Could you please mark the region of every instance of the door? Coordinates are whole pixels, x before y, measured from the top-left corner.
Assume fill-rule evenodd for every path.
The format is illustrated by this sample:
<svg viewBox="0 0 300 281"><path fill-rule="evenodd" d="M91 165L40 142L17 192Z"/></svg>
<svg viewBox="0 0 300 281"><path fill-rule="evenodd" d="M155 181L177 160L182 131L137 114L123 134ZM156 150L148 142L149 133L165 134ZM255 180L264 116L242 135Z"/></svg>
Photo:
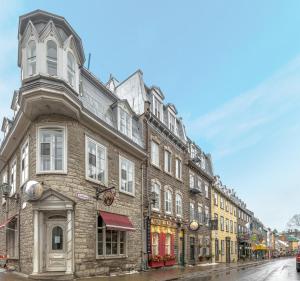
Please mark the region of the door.
<svg viewBox="0 0 300 281"><path fill-rule="evenodd" d="M231 262L230 251L230 239L226 238L226 262L229 263Z"/></svg>
<svg viewBox="0 0 300 281"><path fill-rule="evenodd" d="M46 271L66 271L66 221L58 220L56 221L48 221L46 224L47 237L46 242L47 243L46 248Z"/></svg>
<svg viewBox="0 0 300 281"><path fill-rule="evenodd" d="M195 262L195 239L194 237L190 237L190 260L193 265Z"/></svg>
<svg viewBox="0 0 300 281"><path fill-rule="evenodd" d="M219 243L218 239L215 239L215 261L218 262L219 260Z"/></svg>
<svg viewBox="0 0 300 281"><path fill-rule="evenodd" d="M180 261L180 265L184 266L185 264L185 258L184 247L185 249L184 244L184 232L183 229L180 233L179 246L179 253Z"/></svg>

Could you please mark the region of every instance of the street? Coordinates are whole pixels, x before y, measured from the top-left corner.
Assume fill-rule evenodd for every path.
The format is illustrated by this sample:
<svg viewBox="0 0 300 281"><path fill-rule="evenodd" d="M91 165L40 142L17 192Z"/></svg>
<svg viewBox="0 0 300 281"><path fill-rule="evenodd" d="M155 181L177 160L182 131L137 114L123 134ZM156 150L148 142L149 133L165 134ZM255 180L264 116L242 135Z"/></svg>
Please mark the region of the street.
<svg viewBox="0 0 300 281"><path fill-rule="evenodd" d="M222 273L217 273L210 276L204 277L194 276L190 278L183 280L196 281L293 281L300 280L300 273L297 273L295 266L295 257L291 258L286 258L275 260L269 263L264 264L259 266L253 267L246 269L242 269L229 271Z"/></svg>
<svg viewBox="0 0 300 281"><path fill-rule="evenodd" d="M133 279L137 281L160 281L165 280L206 281L300 281L300 273L296 273L295 262L295 258L281 258L283 259L274 260L270 262L257 266L247 268L233 269L229 270L218 268L218 266L208 270L199 269L199 271L188 272L183 276L171 271L165 271L155 270L150 273L141 273L130 275L126 275L115 277L97 277L85 279L80 279L80 281L86 280L93 281L129 281ZM0 281L24 281L29 279L23 278L13 273L5 273L0 271Z"/></svg>

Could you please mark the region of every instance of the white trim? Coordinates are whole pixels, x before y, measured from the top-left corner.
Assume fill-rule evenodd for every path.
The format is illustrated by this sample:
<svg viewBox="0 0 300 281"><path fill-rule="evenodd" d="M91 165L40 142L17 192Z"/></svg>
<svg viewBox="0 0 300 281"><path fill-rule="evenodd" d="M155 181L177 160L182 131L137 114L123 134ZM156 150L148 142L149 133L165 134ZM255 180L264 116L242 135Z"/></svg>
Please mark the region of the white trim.
<svg viewBox="0 0 300 281"><path fill-rule="evenodd" d="M9 196L13 196L16 193L17 189L17 155L15 155L9 166L9 175L8 182L12 187L11 182L11 178L12 170L13 166L15 166L14 177L14 189L16 190L13 190L13 187Z"/></svg>
<svg viewBox="0 0 300 281"><path fill-rule="evenodd" d="M92 182L99 184L103 184L103 185L107 186L108 182L108 168L107 153L107 147L97 141L93 138L86 134L85 135L85 179ZM90 178L88 175L89 160L88 155L88 141L89 141L95 144L97 150L97 146L101 147L104 151L105 159L105 165L104 178L104 182L102 182L96 179ZM95 153L97 154L97 152ZM97 157L97 155L95 156Z"/></svg>
<svg viewBox="0 0 300 281"><path fill-rule="evenodd" d="M67 174L67 161L68 153L67 138L68 134L67 127L66 125L59 125L56 123L49 122L48 124L43 125L39 125L37 126L36 135L37 142L36 143L36 174ZM44 171L40 170L40 130L43 129L48 129L46 128L58 129L62 129L63 131L64 139L63 148L64 146L63 157L64 157L63 162L63 169L61 170L50 170Z"/></svg>
<svg viewBox="0 0 300 281"><path fill-rule="evenodd" d="M29 137L27 137L25 141L23 143L21 147L20 154L20 186L21 186L28 181L29 177L29 165L30 167L29 160ZM23 181L22 178L22 159L23 155L22 152L24 148L27 144L28 153L27 151L27 159L28 163L27 172L27 176L26 174Z"/></svg>
<svg viewBox="0 0 300 281"><path fill-rule="evenodd" d="M119 155L119 192L135 197L135 163L132 161L121 155ZM125 161L131 164L132 166L132 192L125 191L121 189L122 181L122 173L121 175L122 167L122 161Z"/></svg>
<svg viewBox="0 0 300 281"><path fill-rule="evenodd" d="M132 123L132 115L122 103L119 103L117 107L117 113L118 119L117 117L118 127L118 131L125 135L131 139L132 139L132 130L133 132ZM121 131L121 110L125 112L129 117L129 130L128 134L125 133ZM127 131L127 119L125 124L126 130Z"/></svg>
<svg viewBox="0 0 300 281"><path fill-rule="evenodd" d="M183 214L183 196L181 192L180 191L176 191L175 194L175 215L180 218L182 218ZM178 214L177 211L177 196L180 196L181 198L181 214Z"/></svg>
<svg viewBox="0 0 300 281"><path fill-rule="evenodd" d="M151 164L155 166L156 167L160 168L160 147L159 145L155 140L151 139ZM156 163L152 160L154 160L153 157L154 150L153 149L153 144L155 144L157 148L158 158L158 163Z"/></svg>
<svg viewBox="0 0 300 281"><path fill-rule="evenodd" d="M173 207L174 209L173 202L173 191L171 187L169 186L165 186L164 189L164 210L166 214L172 215L173 213ZM169 192L170 192L171 196L171 211L166 211L166 193Z"/></svg>
<svg viewBox="0 0 300 281"><path fill-rule="evenodd" d="M154 206L152 204L151 206L151 210L156 212L160 212L161 208L161 201L162 197L161 195L162 187L160 182L156 179L152 179L151 182L151 192L156 192L152 189L154 188L154 184L156 184L159 188L159 203L158 201L159 208L152 207Z"/></svg>

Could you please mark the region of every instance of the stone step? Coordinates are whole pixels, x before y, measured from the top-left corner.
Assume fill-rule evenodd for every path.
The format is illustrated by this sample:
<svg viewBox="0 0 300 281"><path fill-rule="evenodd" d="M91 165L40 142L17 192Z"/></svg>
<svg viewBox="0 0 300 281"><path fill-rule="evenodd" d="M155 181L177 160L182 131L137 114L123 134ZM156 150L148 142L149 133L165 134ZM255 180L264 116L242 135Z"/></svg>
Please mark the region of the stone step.
<svg viewBox="0 0 300 281"><path fill-rule="evenodd" d="M33 274L29 275L29 278L33 280L73 280L74 278L74 274L66 274L62 272L43 272L45 273Z"/></svg>

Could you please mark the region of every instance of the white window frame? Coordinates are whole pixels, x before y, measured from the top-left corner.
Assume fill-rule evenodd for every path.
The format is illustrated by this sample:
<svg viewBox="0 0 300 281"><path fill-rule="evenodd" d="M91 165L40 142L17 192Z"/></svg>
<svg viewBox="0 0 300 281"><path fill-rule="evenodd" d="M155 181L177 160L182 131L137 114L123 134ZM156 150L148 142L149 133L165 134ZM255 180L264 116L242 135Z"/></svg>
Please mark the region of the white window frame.
<svg viewBox="0 0 300 281"><path fill-rule="evenodd" d="M66 56L68 57L66 57L67 63L67 80L70 85L74 88L76 84L76 59L72 51L69 49L67 52ZM71 55L74 60L74 71L69 65L69 54L71 54ZM72 81L70 81L69 76L70 74L70 76Z"/></svg>
<svg viewBox="0 0 300 281"><path fill-rule="evenodd" d="M9 183L8 177L8 173L7 168L6 166L2 173L1 178L1 183ZM6 200L4 196L3 197L1 193L2 199L2 204L5 204L6 202Z"/></svg>
<svg viewBox="0 0 300 281"><path fill-rule="evenodd" d="M160 167L160 155L159 151L160 153L159 145L156 141L152 140L151 143L151 164L152 164L157 167Z"/></svg>
<svg viewBox="0 0 300 281"><path fill-rule="evenodd" d="M205 197L208 198L209 198L209 187L207 183L204 184L205 192Z"/></svg>
<svg viewBox="0 0 300 281"><path fill-rule="evenodd" d="M171 255L171 234L169 233L167 233L165 239L165 254L167 255Z"/></svg>
<svg viewBox="0 0 300 281"><path fill-rule="evenodd" d="M17 177L17 157L15 157L11 163L10 167L9 180L9 184L11 185L11 189L10 196L12 196L16 193L17 185L17 181L16 183ZM12 178L12 174L13 176L13 184L11 180Z"/></svg>
<svg viewBox="0 0 300 281"><path fill-rule="evenodd" d="M24 143L21 148L21 152L20 167L20 181L21 187L29 178L29 139L27 139ZM23 158L24 159L24 163L25 167L23 172L22 167ZM26 152L24 156L23 151L27 146L27 155ZM26 158L24 158L22 157L26 156ZM26 165L27 163L27 167Z"/></svg>
<svg viewBox="0 0 300 281"><path fill-rule="evenodd" d="M107 152L107 148L103 145L91 137L87 135L85 135L85 179L89 181L107 186L108 178L108 169ZM89 162L88 147L88 143L89 141L95 144L96 146L96 157L97 155L97 149L100 148L104 150L105 161L104 166L105 169L104 174L104 181L102 182L96 179L94 179L88 176L89 172Z"/></svg>
<svg viewBox="0 0 300 281"><path fill-rule="evenodd" d="M182 179L182 160L178 157L176 157L175 160L175 177L180 180Z"/></svg>
<svg viewBox="0 0 300 281"><path fill-rule="evenodd" d="M59 53L58 46L58 42L53 38L49 38L51 39L48 39L45 45L46 49L46 73L51 76L58 76L58 55L59 57L58 51ZM54 42L56 45L56 61L55 59L48 56L48 44L50 41ZM48 63L54 63L52 64L56 65L56 74L50 74L49 72L49 68Z"/></svg>
<svg viewBox="0 0 300 281"><path fill-rule="evenodd" d="M160 183L156 181L152 181L151 186L151 191L158 195L156 199L158 203L158 208L156 208L153 204L151 205L152 209L152 210L157 211L159 212L161 208L161 185ZM155 189L157 189L158 192L157 193Z"/></svg>
<svg viewBox="0 0 300 281"><path fill-rule="evenodd" d="M189 183L190 189L194 189L195 187L195 174L194 173L190 171L189 174Z"/></svg>
<svg viewBox="0 0 300 281"><path fill-rule="evenodd" d="M176 135L177 135L176 116L177 115L173 114L169 109L168 111L168 126L169 130L175 134ZM174 120L174 124L172 124L173 122Z"/></svg>
<svg viewBox="0 0 300 281"><path fill-rule="evenodd" d="M218 206L218 193L214 192L214 205L217 206Z"/></svg>
<svg viewBox="0 0 300 281"><path fill-rule="evenodd" d="M161 122L163 119L163 104L161 99L157 96L153 94L153 103L152 110L153 108L153 113ZM158 115L157 113L159 113L159 117Z"/></svg>
<svg viewBox="0 0 300 281"><path fill-rule="evenodd" d="M123 107L119 105L118 108L118 129L121 133L125 135L131 139L132 139L132 117L131 113L127 112L129 111ZM124 112L126 116L125 117L125 131L122 131L121 124L121 113Z"/></svg>
<svg viewBox="0 0 300 281"><path fill-rule="evenodd" d="M198 220L199 224L201 224L202 226L203 222L203 205L199 203L198 202L197 210L198 216Z"/></svg>
<svg viewBox="0 0 300 281"><path fill-rule="evenodd" d="M119 155L119 192L120 192L124 193L128 195L135 196L135 163L132 161L128 159L123 156ZM127 191L122 189L122 161L126 162L127 165L132 165L132 192ZM126 172L128 176L128 171L126 171Z"/></svg>
<svg viewBox="0 0 300 281"><path fill-rule="evenodd" d="M151 251L152 255L159 255L159 234L156 232L155 231L152 235L152 247ZM155 252L154 250L155 248Z"/></svg>
<svg viewBox="0 0 300 281"><path fill-rule="evenodd" d="M167 149L165 149L164 152L164 171L169 174L173 173L172 172L172 155L171 151L170 151ZM170 157L170 165L169 166L169 161L168 161L169 159L166 157L167 153Z"/></svg>
<svg viewBox="0 0 300 281"><path fill-rule="evenodd" d="M29 76L34 76L37 72L37 44L36 40L35 40L31 38L28 42L26 46L26 76L31 77ZM30 50L29 44L30 42L34 42L35 46L35 56L31 57L29 57L29 48ZM34 64L35 66L35 70L33 73L32 65Z"/></svg>
<svg viewBox="0 0 300 281"><path fill-rule="evenodd" d="M164 203L165 213L171 215L173 212L173 192L171 188L170 187L166 187L165 189L164 196ZM170 210L167 210L167 205L169 204L170 206ZM168 201L167 198L167 193L169 197L170 196L170 198L168 198Z"/></svg>
<svg viewBox="0 0 300 281"><path fill-rule="evenodd" d="M36 152L37 158L36 173L39 174L67 174L67 159L68 153L67 148L67 127L65 126L49 123L48 125L44 125L37 127L37 147ZM44 129L50 129L48 130L57 129L61 129L63 132L64 141L63 144L63 158L64 156L63 163L63 169L61 170L56 170L52 169L43 171L44 170L40 170L40 131Z"/></svg>
<svg viewBox="0 0 300 281"><path fill-rule="evenodd" d="M183 199L182 194L181 194L178 192L176 192L175 197L175 206L176 216L178 217L182 217L183 215ZM179 197L181 199L179 200L178 201ZM179 205L179 202L180 200L180 203Z"/></svg>

